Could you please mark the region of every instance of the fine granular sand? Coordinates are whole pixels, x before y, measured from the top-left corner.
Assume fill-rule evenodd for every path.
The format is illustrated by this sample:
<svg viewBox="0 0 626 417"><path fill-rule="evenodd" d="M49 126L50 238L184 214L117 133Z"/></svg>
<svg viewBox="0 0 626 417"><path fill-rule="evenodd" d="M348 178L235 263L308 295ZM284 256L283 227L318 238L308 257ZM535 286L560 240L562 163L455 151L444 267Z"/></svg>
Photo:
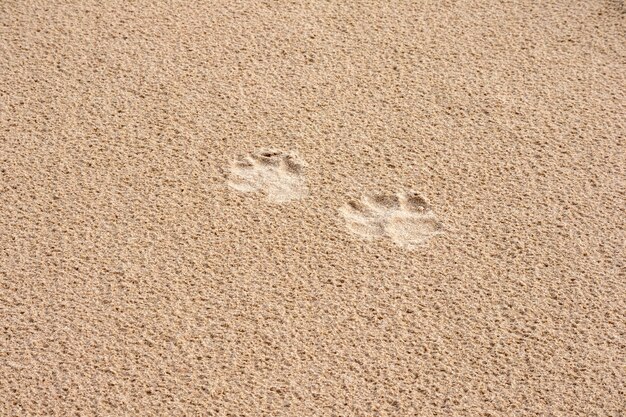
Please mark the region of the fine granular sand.
<svg viewBox="0 0 626 417"><path fill-rule="evenodd" d="M1 1L0 10L0 416L626 416L625 145L626 43L624 2L596 0L297 1Z"/></svg>

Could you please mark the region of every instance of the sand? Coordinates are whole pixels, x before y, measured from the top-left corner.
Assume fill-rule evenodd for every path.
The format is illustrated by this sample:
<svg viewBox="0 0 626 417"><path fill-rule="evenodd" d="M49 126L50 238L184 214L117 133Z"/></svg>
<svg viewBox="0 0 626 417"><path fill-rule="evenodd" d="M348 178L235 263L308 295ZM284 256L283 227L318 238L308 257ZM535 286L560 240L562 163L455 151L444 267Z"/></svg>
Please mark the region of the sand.
<svg viewBox="0 0 626 417"><path fill-rule="evenodd" d="M507 1L230 1L208 2L148 1L5 1L0 6L0 416L626 416L625 142L626 42L624 2L595 0Z"/></svg>

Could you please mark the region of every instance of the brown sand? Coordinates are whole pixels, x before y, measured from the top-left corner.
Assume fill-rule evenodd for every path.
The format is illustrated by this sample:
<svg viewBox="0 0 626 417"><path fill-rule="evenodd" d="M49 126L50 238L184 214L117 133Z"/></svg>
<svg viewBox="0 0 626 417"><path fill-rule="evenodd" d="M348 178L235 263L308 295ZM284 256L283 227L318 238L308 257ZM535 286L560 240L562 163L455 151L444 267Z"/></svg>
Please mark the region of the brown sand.
<svg viewBox="0 0 626 417"><path fill-rule="evenodd" d="M626 416L625 146L626 46L624 2L595 0L515 1L287 2L261 1L187 2L5 1L0 2L0 280L0 415L5 416L467 416ZM415 191L419 211L400 206Z"/></svg>

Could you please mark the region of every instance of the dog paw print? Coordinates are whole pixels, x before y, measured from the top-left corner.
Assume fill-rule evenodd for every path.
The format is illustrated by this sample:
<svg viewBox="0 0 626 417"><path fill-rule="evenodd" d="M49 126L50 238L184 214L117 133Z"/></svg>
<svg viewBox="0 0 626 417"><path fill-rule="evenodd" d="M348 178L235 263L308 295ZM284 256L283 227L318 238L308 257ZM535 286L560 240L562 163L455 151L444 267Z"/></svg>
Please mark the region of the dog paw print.
<svg viewBox="0 0 626 417"><path fill-rule="evenodd" d="M409 192L410 193L386 194L378 194L365 196L359 201L351 201L339 210L345 220L346 227L349 231L366 239L375 239L387 237L400 246L411 249L423 244L436 235L443 233L443 226L424 198L417 193Z"/></svg>
<svg viewBox="0 0 626 417"><path fill-rule="evenodd" d="M282 203L303 198L308 194L304 173L305 163L292 153L273 150L265 150L236 158L231 165L230 176L227 184L232 188L240 192L262 192L270 202Z"/></svg>

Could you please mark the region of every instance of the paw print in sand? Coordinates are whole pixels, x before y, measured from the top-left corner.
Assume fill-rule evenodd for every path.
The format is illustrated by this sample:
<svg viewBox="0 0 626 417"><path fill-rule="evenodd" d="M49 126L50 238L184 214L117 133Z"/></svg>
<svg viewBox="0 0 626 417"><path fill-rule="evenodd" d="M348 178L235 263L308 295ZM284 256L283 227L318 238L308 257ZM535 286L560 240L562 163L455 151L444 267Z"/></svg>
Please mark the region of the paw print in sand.
<svg viewBox="0 0 626 417"><path fill-rule="evenodd" d="M231 165L230 178L227 184L235 190L246 193L251 192L263 192L270 202L281 203L304 198L308 192L304 175L305 163L294 154L275 150L265 150L236 158Z"/></svg>
<svg viewBox="0 0 626 417"><path fill-rule="evenodd" d="M394 194L378 194L363 197L360 201L352 201L339 210L345 220L347 229L353 233L367 239L374 239L387 237L400 246L410 249L425 243L432 237L443 232L443 227L424 198L413 192Z"/></svg>

